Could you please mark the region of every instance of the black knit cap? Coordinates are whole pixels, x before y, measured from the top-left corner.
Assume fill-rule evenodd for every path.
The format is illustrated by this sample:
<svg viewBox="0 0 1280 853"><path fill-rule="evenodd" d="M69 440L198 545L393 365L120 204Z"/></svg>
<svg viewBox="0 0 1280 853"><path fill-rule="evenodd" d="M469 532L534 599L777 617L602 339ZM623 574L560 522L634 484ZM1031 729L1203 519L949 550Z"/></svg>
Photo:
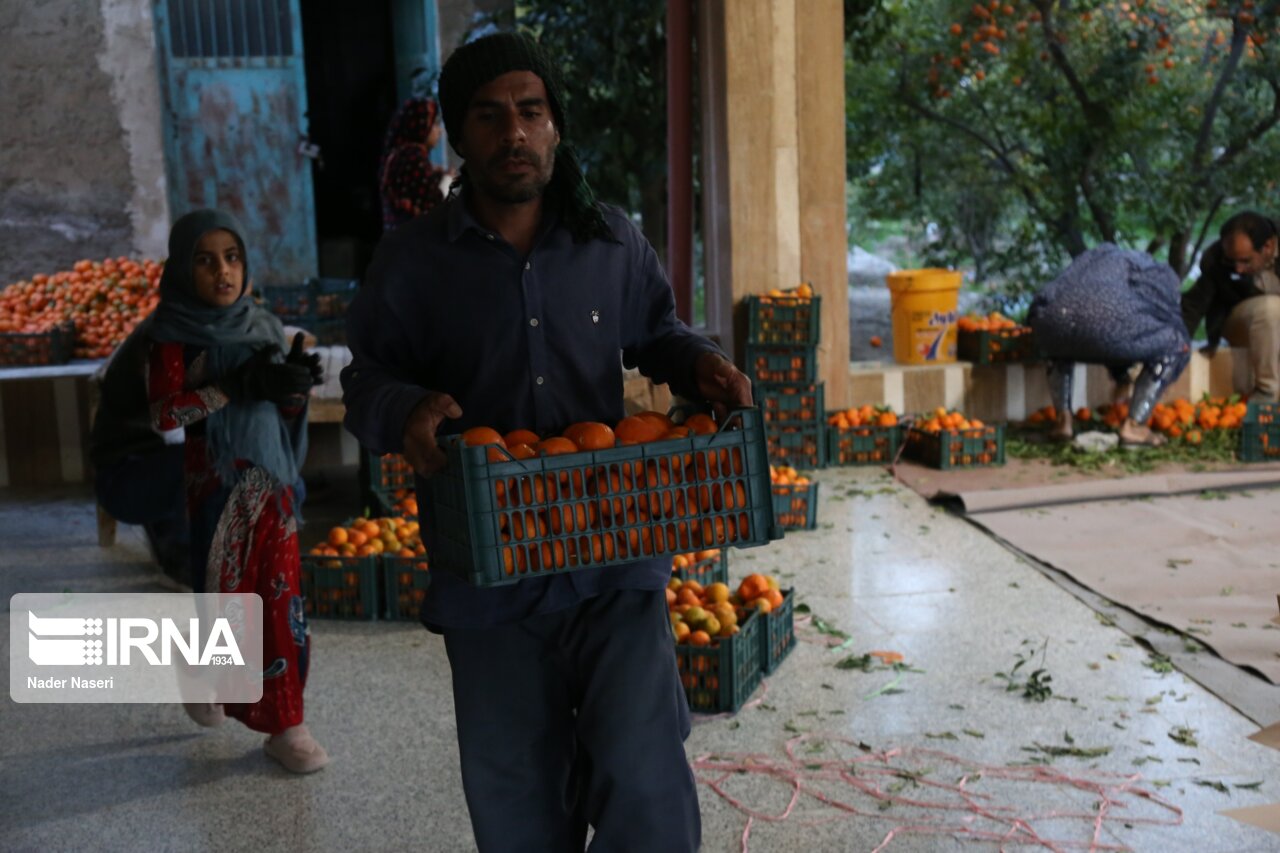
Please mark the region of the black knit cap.
<svg viewBox="0 0 1280 853"><path fill-rule="evenodd" d="M446 62L439 77L438 90L446 130L454 150L458 150L454 140L460 139L468 106L475 91L501 75L514 71L530 71L543 81L556 125L562 137L566 135L566 119L563 107L562 85L555 65L539 43L526 35L518 33L497 33L467 43L453 52Z"/></svg>
<svg viewBox="0 0 1280 853"><path fill-rule="evenodd" d="M451 54L440 73L438 91L442 115L451 146L460 154L457 143L461 138L468 107L475 92L494 79L512 71L529 71L538 76L545 86L549 105L561 140L556 149L552 180L547 191L547 198L559 206L575 241L584 242L594 237L617 241L606 222L572 148L566 141L567 125L561 79L555 63L536 40L522 33L496 33L465 44ZM462 183L465 188L466 178L464 167Z"/></svg>

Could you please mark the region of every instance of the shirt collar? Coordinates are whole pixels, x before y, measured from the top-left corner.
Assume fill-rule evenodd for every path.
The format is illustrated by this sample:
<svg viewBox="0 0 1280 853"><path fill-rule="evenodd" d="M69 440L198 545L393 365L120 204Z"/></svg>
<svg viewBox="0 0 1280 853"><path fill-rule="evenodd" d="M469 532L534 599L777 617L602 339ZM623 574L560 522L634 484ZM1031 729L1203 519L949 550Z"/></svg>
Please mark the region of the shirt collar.
<svg viewBox="0 0 1280 853"><path fill-rule="evenodd" d="M461 193L449 198L446 237L452 243L456 243L466 231L473 230L480 235L488 237L492 232L480 224L469 211ZM544 204L542 219L535 238L535 245L541 242L560 222L559 214L549 205Z"/></svg>

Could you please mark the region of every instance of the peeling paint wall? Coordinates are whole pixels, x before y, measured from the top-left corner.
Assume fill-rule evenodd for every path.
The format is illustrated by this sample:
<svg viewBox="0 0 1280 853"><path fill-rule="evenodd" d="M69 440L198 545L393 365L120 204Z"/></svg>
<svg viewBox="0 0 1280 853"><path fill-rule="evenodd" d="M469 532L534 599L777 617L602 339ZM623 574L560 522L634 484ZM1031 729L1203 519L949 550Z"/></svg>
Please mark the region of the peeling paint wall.
<svg viewBox="0 0 1280 853"><path fill-rule="evenodd" d="M81 257L97 258L127 253L163 254L167 219L156 63L149 0L0 0L0 187L0 287L36 272L63 269Z"/></svg>
<svg viewBox="0 0 1280 853"><path fill-rule="evenodd" d="M132 193L128 210L133 230L133 251L149 257L162 257L166 254L170 215L167 198L163 139L162 102L151 0L101 0L106 45L98 57L99 68L111 78L112 98L118 109L132 176Z"/></svg>

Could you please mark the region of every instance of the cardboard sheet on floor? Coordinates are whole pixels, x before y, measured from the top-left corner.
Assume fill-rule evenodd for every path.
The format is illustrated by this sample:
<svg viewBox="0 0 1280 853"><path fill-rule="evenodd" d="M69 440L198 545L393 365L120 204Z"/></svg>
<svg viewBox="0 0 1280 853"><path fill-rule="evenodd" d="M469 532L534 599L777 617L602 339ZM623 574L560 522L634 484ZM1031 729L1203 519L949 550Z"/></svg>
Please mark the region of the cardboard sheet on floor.
<svg viewBox="0 0 1280 853"><path fill-rule="evenodd" d="M1280 833L1280 803L1220 811L1219 814L1250 825L1275 833Z"/></svg>
<svg viewBox="0 0 1280 853"><path fill-rule="evenodd" d="M898 480L927 499L957 499L968 513L1085 501L1197 492L1208 489L1257 488L1280 484L1280 463L1241 464L1218 463L1203 471L1190 471L1187 465L1167 463L1147 474L1135 475L1120 469L1089 472L1066 466L1056 466L1044 459L1010 459L1005 466L942 470L929 468L910 461L897 463L893 472Z"/></svg>
<svg viewBox="0 0 1280 853"><path fill-rule="evenodd" d="M1249 737L1250 740L1273 749L1280 750L1280 721L1267 727L1262 729Z"/></svg>
<svg viewBox="0 0 1280 853"><path fill-rule="evenodd" d="M1150 499L1099 500L968 513L969 518L1017 548L1062 571L1093 591L1150 619L1196 638L1233 664L1251 669L1280 685L1280 633L1271 621L1276 609L1275 591L1280 572L1280 524L1275 523L1280 491L1265 488L1257 491L1178 495Z"/></svg>

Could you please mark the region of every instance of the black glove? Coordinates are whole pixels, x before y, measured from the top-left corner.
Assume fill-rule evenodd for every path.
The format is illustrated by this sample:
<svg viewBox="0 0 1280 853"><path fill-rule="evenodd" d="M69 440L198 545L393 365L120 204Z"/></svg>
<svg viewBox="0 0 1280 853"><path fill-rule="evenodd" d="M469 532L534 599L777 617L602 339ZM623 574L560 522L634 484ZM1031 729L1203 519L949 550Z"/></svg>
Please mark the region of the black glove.
<svg viewBox="0 0 1280 853"><path fill-rule="evenodd" d="M294 337L291 349L285 359L285 364L298 365L308 368L311 378L311 385L317 385L323 384L323 371L320 354L314 353L305 353L303 349L304 333L298 332Z"/></svg>
<svg viewBox="0 0 1280 853"><path fill-rule="evenodd" d="M232 402L253 401L267 401L280 405L297 402L298 398L307 396L311 386L311 372L305 367L297 364L275 363L271 359L279 353L279 347L271 346L257 352L219 382L219 386Z"/></svg>

